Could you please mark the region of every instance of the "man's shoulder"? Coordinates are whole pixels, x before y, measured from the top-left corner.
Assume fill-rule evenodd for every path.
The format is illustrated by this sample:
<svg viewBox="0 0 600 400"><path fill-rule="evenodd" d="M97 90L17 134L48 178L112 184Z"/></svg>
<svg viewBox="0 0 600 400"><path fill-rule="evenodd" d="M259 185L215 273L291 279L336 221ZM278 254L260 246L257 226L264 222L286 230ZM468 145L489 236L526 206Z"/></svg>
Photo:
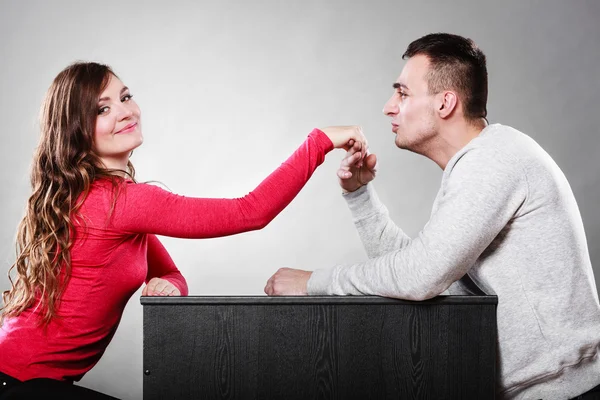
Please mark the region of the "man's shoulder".
<svg viewBox="0 0 600 400"><path fill-rule="evenodd" d="M534 165L551 161L550 157L540 145L530 136L517 129L507 125L498 124L494 124L485 128L478 137L474 139L466 146L462 150L461 158L467 154L483 163L492 163L497 162L501 164L508 163L518 165L524 168Z"/></svg>
<svg viewBox="0 0 600 400"><path fill-rule="evenodd" d="M511 182L515 184L522 184L532 180L543 186L552 185L557 176L563 175L560 168L548 153L531 137L512 127L498 124L494 124L461 150L451 161L444 172L447 180L480 179L488 181Z"/></svg>
<svg viewBox="0 0 600 400"><path fill-rule="evenodd" d="M473 177L477 179L492 180L497 176L510 175L516 178L520 175L523 175L526 169L524 160L514 153L505 148L493 146L479 145L465 149L452 160L444 171L445 178L463 178L470 179L469 176Z"/></svg>
<svg viewBox="0 0 600 400"><path fill-rule="evenodd" d="M465 147L468 151L469 148L476 148L494 150L501 154L507 154L516 153L520 149L539 146L530 136L517 129L507 125L497 124L493 124L488 126L474 139Z"/></svg>
<svg viewBox="0 0 600 400"><path fill-rule="evenodd" d="M476 138L458 152L450 161L444 171L443 183L448 185L451 181L457 184L480 182L490 183L494 182L511 187L523 184L528 169L529 155L521 150L523 146L520 142L527 136L512 128L504 125L495 124L488 127Z"/></svg>

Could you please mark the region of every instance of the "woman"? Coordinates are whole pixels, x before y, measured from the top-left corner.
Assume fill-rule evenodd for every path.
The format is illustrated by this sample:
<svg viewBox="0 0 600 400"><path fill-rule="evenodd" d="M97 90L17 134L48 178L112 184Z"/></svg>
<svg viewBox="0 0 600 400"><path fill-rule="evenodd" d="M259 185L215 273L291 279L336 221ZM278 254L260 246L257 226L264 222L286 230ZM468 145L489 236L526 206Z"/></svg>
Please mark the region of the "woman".
<svg viewBox="0 0 600 400"><path fill-rule="evenodd" d="M348 148L356 142L367 144L358 127L336 127L314 130L292 156L248 195L235 199L207 199L178 196L151 185L134 183L134 168L129 161L130 153L142 143L140 111L130 92L108 66L95 63L77 63L68 67L57 76L49 89L42 109L41 140L36 153L31 177L33 192L29 200L26 214L19 227L17 241L18 257L12 269L17 271L11 289L5 292L0 333L0 398L17 398L19 393L58 391L64 397L106 398L107 396L73 385L99 360L114 334L127 301L145 280L143 295L187 295L187 284L155 234L186 238L206 238L230 235L263 228L295 197L332 148Z"/></svg>

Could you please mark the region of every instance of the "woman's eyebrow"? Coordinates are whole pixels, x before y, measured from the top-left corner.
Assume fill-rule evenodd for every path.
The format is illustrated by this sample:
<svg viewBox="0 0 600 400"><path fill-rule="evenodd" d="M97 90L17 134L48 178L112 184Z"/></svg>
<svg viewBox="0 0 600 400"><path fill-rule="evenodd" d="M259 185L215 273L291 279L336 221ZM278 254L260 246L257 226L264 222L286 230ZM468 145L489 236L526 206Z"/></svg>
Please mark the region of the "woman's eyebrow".
<svg viewBox="0 0 600 400"><path fill-rule="evenodd" d="M121 89L120 94L121 95L129 89L129 88L125 86ZM99 102L110 100L110 97L103 97L99 99Z"/></svg>

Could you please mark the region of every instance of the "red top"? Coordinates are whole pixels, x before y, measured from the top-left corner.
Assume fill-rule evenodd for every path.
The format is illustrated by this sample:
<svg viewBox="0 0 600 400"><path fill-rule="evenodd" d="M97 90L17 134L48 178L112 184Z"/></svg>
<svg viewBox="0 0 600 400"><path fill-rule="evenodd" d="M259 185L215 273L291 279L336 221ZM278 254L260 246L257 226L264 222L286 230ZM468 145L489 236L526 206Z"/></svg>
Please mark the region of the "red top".
<svg viewBox="0 0 600 400"><path fill-rule="evenodd" d="M154 277L166 278L187 296L187 284L165 249L154 234L186 238L206 238L224 236L259 229L265 226L286 207L302 188L333 145L324 133L316 128L293 155L249 194L241 198L229 199L190 198L173 194L155 186L126 181L121 185L112 216L108 217L114 198L111 182L104 180L95 181L81 209L81 223L75 226L75 242L71 251L72 265L71 278L59 304L57 315L44 330L37 325L44 313L33 306L15 318L7 318L0 330L0 371L22 381L41 377L62 380L78 380L97 363L114 335L127 301L140 286Z"/></svg>

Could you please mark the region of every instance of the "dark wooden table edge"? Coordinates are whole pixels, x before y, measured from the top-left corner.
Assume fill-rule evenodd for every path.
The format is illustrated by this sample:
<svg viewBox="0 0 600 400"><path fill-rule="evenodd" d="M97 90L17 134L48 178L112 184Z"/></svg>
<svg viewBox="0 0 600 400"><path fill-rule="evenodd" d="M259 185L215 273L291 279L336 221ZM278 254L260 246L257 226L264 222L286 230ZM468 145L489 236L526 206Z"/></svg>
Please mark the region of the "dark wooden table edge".
<svg viewBox="0 0 600 400"><path fill-rule="evenodd" d="M307 304L336 305L355 305L359 304L370 305L392 305L396 304L417 305L498 305L498 298L495 294L484 296L438 296L429 300L419 301L404 300L374 296L277 296L273 297L265 296L188 296L184 297L174 296L142 296L139 301L143 306L162 305L298 305Z"/></svg>

